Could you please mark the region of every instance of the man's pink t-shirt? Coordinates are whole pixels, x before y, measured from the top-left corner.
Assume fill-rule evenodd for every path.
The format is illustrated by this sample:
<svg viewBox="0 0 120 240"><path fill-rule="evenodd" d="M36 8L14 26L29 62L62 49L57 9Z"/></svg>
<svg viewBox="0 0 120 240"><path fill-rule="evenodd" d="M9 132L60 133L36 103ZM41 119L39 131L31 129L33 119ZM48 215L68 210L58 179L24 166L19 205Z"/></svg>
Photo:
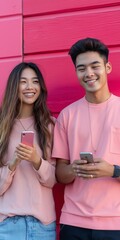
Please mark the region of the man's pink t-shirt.
<svg viewBox="0 0 120 240"><path fill-rule="evenodd" d="M85 97L66 107L60 114L56 122L54 133L54 143L52 156L58 158L65 159L72 163L75 159L80 159L79 152L93 152L93 149L96 149L96 153L94 153L94 157L103 159L111 164L120 165L120 98L111 94L111 97L105 102L98 104L91 104L86 101ZM60 220L61 223L91 229L120 230L120 179L109 177L105 177L89 179L84 179L77 176L71 184L67 184L65 188L64 199L64 203Z"/></svg>

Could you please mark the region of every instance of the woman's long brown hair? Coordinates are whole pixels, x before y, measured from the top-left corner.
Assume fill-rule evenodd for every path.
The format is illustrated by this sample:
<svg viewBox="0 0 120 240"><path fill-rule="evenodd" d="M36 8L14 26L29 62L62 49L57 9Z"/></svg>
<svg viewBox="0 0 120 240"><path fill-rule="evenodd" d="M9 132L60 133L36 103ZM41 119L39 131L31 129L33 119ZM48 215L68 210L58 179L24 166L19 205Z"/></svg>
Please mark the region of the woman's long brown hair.
<svg viewBox="0 0 120 240"><path fill-rule="evenodd" d="M54 123L51 117L49 109L48 109L46 101L47 101L47 89L41 72L36 64L29 62L30 63L22 62L15 67L10 74L8 79L6 88L2 104L0 110L0 167L4 166L3 159L3 158L8 148L10 134L14 123L15 118L19 115L20 110L21 106L21 103L18 97L18 92L20 79L22 71L27 68L30 68L34 70L38 78L41 89L41 91L40 95L34 104L33 110L33 114L35 121L35 127L38 134L38 137L39 145L43 153L43 158L47 160L47 151L48 143L52 141L51 137L52 137L49 131L48 126L50 123L54 125Z"/></svg>

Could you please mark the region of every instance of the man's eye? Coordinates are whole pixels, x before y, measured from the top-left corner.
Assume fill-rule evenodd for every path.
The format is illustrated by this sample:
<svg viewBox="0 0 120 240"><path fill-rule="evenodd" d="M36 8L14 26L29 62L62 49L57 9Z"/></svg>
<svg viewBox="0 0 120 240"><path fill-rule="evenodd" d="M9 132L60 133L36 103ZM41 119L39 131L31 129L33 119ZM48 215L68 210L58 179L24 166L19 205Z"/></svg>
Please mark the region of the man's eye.
<svg viewBox="0 0 120 240"><path fill-rule="evenodd" d="M97 65L92 67L94 68L95 69L96 69L100 67L101 66Z"/></svg>
<svg viewBox="0 0 120 240"><path fill-rule="evenodd" d="M86 68L79 68L78 71L82 71L81 72L86 70L84 69Z"/></svg>

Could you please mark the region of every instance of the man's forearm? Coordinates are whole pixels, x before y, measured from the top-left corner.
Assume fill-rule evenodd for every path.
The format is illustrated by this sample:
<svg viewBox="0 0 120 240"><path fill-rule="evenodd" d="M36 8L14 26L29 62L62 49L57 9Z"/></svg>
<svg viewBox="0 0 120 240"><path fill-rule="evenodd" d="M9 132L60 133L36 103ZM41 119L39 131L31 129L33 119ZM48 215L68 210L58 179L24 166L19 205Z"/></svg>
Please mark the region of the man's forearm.
<svg viewBox="0 0 120 240"><path fill-rule="evenodd" d="M75 174L72 167L72 164L67 164L69 165L63 164L59 164L61 165L58 164L57 168L56 166L56 175L58 182L66 184L68 184L74 181L75 177Z"/></svg>

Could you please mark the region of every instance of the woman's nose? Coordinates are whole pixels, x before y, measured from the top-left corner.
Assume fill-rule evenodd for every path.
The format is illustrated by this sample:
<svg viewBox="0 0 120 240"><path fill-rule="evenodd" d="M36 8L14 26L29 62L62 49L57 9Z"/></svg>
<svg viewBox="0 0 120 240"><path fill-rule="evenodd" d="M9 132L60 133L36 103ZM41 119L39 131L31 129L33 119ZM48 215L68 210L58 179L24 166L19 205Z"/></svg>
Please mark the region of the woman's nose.
<svg viewBox="0 0 120 240"><path fill-rule="evenodd" d="M31 81L28 81L27 83L27 87L26 85L27 89L32 89L33 87L33 85Z"/></svg>

